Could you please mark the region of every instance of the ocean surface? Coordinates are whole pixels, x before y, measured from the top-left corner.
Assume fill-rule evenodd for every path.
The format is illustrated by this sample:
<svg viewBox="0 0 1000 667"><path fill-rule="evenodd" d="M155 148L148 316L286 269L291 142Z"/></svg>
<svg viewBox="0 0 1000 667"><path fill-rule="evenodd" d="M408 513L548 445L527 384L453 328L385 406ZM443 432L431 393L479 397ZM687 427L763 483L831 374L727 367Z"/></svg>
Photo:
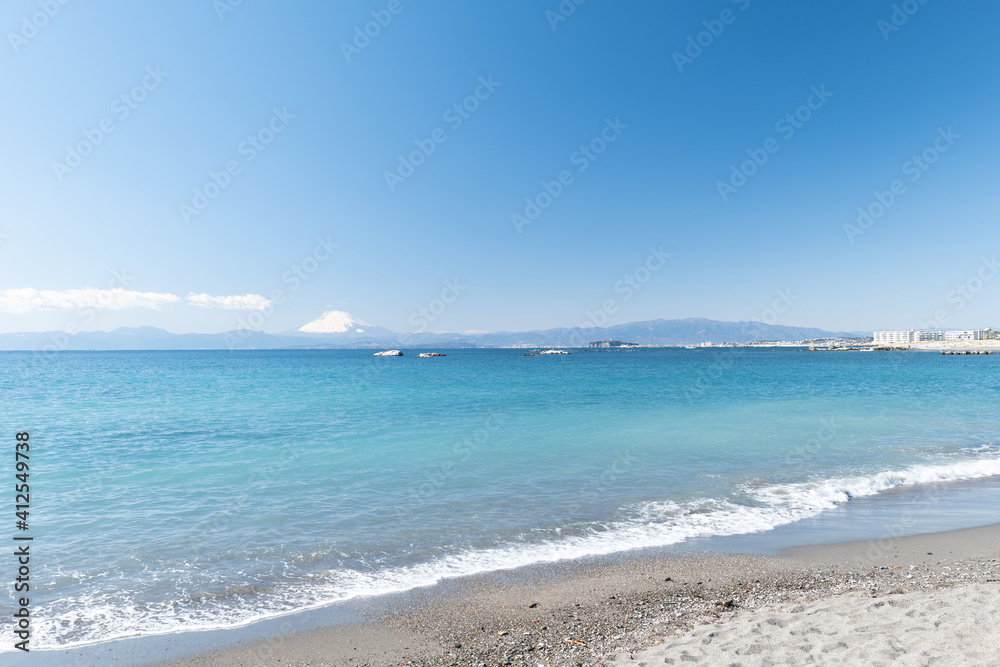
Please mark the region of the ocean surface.
<svg viewBox="0 0 1000 667"><path fill-rule="evenodd" d="M576 351L569 355L522 357L524 350L445 350L446 358L372 358L370 350L272 351L0 353L0 425L12 453L14 432L30 430L33 650L86 644L118 638L235 626L331 602L427 585L449 577L639 548L686 544L711 536L773 533L858 504L915 490L947 504L948 485L1000 486L1000 356L943 356L938 354L747 349ZM981 523L1000 521L1000 511L981 506ZM4 456L3 475L13 477L13 454Z"/></svg>

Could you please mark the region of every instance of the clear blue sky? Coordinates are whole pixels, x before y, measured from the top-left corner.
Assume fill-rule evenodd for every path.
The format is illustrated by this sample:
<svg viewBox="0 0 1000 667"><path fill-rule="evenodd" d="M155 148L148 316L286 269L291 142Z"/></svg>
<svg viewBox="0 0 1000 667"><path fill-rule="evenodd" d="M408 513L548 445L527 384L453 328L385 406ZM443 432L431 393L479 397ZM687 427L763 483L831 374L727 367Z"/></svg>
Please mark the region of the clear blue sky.
<svg viewBox="0 0 1000 667"><path fill-rule="evenodd" d="M921 327L937 316L942 328L1000 326L1000 269L982 260L1000 252L997 223L1000 94L997 2L911 1L893 18L893 2L866 0L820 3L770 1L584 3L560 17L558 0L513 3L411 0L276 3L257 0L107 2L8 0L2 7L0 146L0 332L151 325L177 332L223 332L249 320L269 332L290 330L333 308L397 331L411 330L420 307L436 311L430 331L515 330L578 325L610 303L608 323L697 316L728 320L760 318L784 289L795 297L776 322L841 330ZM858 207L879 209L877 197L898 180L896 200L864 228L857 226ZM548 205L543 180L558 196L529 224L514 224L530 197ZM768 160L725 193L718 186L753 155ZM398 161L419 148L435 145L411 174ZM672 255L658 271L641 269L659 246ZM194 194L211 183L210 172L227 185L202 202ZM460 294L437 302L456 278ZM926 151L933 165L909 162ZM775 123L796 112L805 121Z"/></svg>

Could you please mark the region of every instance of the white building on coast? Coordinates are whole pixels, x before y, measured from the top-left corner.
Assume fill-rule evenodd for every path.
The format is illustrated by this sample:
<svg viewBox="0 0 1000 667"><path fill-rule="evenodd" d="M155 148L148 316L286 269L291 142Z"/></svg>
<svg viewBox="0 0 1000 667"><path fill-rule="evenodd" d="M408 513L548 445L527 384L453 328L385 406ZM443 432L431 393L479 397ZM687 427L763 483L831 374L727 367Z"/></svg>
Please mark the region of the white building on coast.
<svg viewBox="0 0 1000 667"><path fill-rule="evenodd" d="M957 340L961 341L976 340L982 340L987 338L987 332L984 330L967 330L965 331L957 330L945 332L945 340Z"/></svg>
<svg viewBox="0 0 1000 667"><path fill-rule="evenodd" d="M944 340L944 332L929 330L922 331L918 330L884 330L884 331L874 331L873 342L877 345L905 345L914 342L936 340Z"/></svg>

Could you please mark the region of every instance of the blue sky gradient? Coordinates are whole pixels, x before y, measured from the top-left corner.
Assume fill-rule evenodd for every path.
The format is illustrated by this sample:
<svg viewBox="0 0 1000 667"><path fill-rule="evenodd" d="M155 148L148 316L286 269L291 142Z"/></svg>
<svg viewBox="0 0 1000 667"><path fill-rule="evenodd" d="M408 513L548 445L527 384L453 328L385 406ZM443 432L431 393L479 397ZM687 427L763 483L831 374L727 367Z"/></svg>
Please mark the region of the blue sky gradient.
<svg viewBox="0 0 1000 667"><path fill-rule="evenodd" d="M177 332L218 332L245 326L286 332L334 308L396 331L414 331L414 316L456 280L464 289L427 328L437 331L517 330L580 325L610 300L607 324L661 318L759 319L781 292L795 297L776 323L832 329L1000 327L995 165L1000 139L996 3L927 1L811 3L716 0L708 3L428 2L422 0L274 3L257 0L106 2L11 0L0 9L0 72L6 99L0 110L0 332L151 325ZM158 298L122 295L82 313L109 286ZM643 272L651 250L661 248L671 256L659 270ZM548 206L528 225L519 219L539 196ZM580 152L611 126L600 155ZM72 169L70 150L96 142ZM625 275L639 281L637 290L615 289ZM398 166L419 148L412 174ZM883 212L857 224L859 207L877 213ZM753 174L730 182L733 167ZM933 164L910 163L926 151Z"/></svg>

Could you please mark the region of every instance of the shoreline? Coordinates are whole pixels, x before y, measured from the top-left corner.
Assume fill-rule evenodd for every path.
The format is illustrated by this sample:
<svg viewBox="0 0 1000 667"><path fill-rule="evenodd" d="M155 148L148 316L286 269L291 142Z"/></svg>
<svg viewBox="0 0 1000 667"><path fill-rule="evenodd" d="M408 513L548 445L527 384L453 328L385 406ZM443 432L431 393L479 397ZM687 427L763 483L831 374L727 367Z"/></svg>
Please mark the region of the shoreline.
<svg viewBox="0 0 1000 667"><path fill-rule="evenodd" d="M727 611L744 611L782 602L789 593L800 593L802 587L821 598L863 588L858 582L878 583L886 573L870 572L874 560L864 552L875 548L875 560L910 543L933 553L952 551L946 558L981 556L990 561L1000 553L1000 484L995 476L890 489L872 496L863 496L815 516L761 532L697 537L680 543L497 570L442 580L436 584L320 605L233 627L193 630L106 641L74 648L33 651L26 664L51 665L106 663L190 667L205 665L280 664L284 665L501 664L507 659L501 639L539 642L506 647L527 660L510 664L579 664L563 661L567 649L585 659L581 664L603 664L615 650L634 650L654 644L667 628L692 627L677 622L700 618L714 623L735 616L714 614L720 607L704 603L709 595ZM580 644L566 643L573 635L554 636L566 621L599 630ZM635 610L650 610L651 616L630 614L607 603L613 599ZM755 583L740 601L736 590L740 583ZM656 623L667 607L681 616ZM951 563L920 563L920 567L945 568ZM859 562L841 563L830 554L839 554ZM524 613L546 613L534 616L526 629ZM843 583L861 577L846 590ZM527 607L529 596L540 606ZM835 575L824 571L835 565Z"/></svg>
<svg viewBox="0 0 1000 667"><path fill-rule="evenodd" d="M587 559L478 575L367 601L356 622L295 631L289 622L287 632L264 640L157 663L161 667L231 666L253 664L309 665L498 665L608 665L619 655L632 664L664 664L664 656L699 634L762 614L803 614L811 603L840 603L853 609L876 598L935 600L942 590L1000 593L1000 523L990 526L880 540L789 548L776 555L707 552L681 555L647 551L626 553L616 558Z"/></svg>

